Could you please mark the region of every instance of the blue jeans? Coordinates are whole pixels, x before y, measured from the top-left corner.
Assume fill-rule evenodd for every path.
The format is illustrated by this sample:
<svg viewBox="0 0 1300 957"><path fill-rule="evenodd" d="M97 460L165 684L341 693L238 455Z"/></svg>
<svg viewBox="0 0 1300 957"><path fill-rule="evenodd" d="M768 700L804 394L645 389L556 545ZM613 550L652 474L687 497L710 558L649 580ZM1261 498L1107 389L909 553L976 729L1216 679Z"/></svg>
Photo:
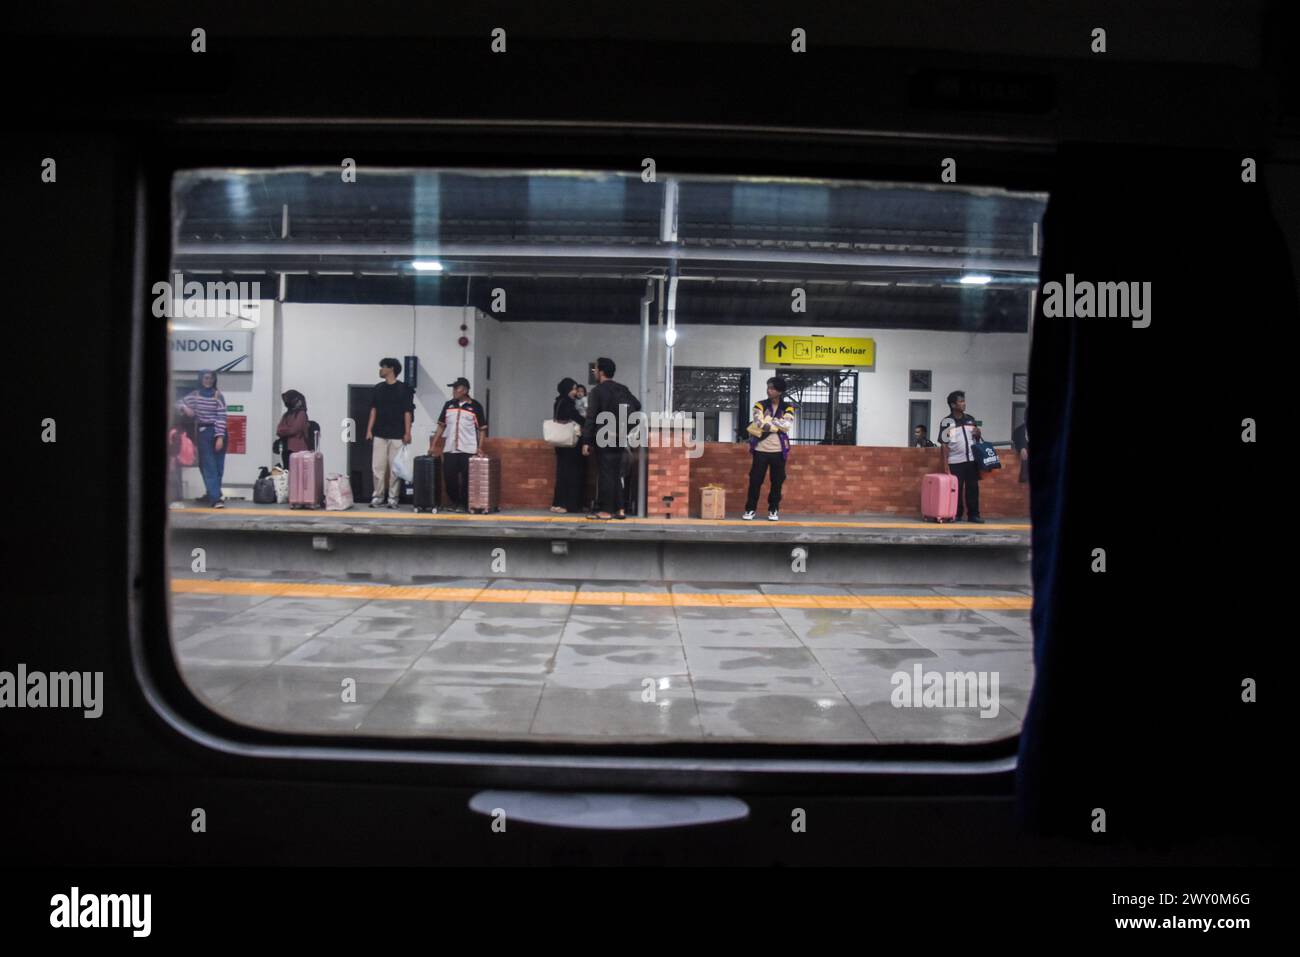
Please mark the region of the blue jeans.
<svg viewBox="0 0 1300 957"><path fill-rule="evenodd" d="M225 451L216 452L215 445L216 434L214 427L208 426L200 429L198 433L198 447L199 467L203 480L207 497L213 504L221 499L221 485L224 472Z"/></svg>

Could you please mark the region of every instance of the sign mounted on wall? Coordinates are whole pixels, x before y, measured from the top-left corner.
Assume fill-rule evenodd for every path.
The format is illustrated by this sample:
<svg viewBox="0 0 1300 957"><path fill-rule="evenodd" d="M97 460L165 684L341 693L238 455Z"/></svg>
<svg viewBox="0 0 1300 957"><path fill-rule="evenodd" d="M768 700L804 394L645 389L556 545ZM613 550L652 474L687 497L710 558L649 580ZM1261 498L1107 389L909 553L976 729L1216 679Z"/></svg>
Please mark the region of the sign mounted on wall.
<svg viewBox="0 0 1300 957"><path fill-rule="evenodd" d="M242 415L227 415L227 446L225 450L228 454L246 454L246 417Z"/></svg>
<svg viewBox="0 0 1300 957"><path fill-rule="evenodd" d="M852 366L875 367L875 344L873 339L867 338L795 335L766 335L763 340L764 365L811 365L841 367Z"/></svg>
<svg viewBox="0 0 1300 957"><path fill-rule="evenodd" d="M182 330L174 329L169 332L169 343L172 370L191 372L210 369L219 372L252 372L252 330Z"/></svg>

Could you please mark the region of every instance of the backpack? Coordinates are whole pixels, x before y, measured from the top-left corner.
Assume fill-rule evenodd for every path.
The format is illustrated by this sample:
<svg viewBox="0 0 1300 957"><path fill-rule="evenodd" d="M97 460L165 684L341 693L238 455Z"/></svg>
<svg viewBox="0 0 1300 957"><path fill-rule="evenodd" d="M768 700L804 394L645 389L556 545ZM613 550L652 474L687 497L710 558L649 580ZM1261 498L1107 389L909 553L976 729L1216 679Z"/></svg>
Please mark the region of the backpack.
<svg viewBox="0 0 1300 957"><path fill-rule="evenodd" d="M271 476L270 471L267 467L263 466L257 479L254 484L253 495L253 502L260 504L275 504L277 500L277 492L275 482Z"/></svg>

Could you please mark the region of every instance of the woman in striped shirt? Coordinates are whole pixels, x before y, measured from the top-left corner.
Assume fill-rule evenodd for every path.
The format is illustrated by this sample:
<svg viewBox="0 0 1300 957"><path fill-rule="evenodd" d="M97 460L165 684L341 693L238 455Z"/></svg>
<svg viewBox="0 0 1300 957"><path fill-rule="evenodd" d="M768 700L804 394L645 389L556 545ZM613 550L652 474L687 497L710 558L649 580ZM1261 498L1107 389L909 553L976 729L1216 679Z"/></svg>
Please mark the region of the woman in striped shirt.
<svg viewBox="0 0 1300 957"><path fill-rule="evenodd" d="M206 492L201 501L215 508L224 508L221 491L224 468L227 421L225 397L216 389L217 379L215 372L206 369L199 375L199 387L176 404L177 411L186 416L195 419L197 425L199 466Z"/></svg>

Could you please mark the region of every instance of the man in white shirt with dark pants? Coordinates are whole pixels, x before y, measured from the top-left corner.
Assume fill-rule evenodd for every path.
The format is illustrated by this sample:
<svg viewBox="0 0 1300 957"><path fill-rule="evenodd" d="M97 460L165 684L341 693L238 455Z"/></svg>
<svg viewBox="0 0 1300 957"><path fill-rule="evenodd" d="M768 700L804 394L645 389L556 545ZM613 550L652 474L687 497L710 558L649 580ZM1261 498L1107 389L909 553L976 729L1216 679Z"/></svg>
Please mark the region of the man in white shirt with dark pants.
<svg viewBox="0 0 1300 957"><path fill-rule="evenodd" d="M453 397L446 402L438 418L436 432L430 439L429 454L434 455L436 445L446 432L446 440L443 456L443 472L450 505L448 511L468 511L468 474L470 457L480 451L487 435L486 413L482 405L469 395L470 382L462 376L448 386L453 389Z"/></svg>
<svg viewBox="0 0 1300 957"><path fill-rule="evenodd" d="M958 496L955 520L961 522L964 510L970 522L982 524L984 520L980 517L979 494L980 469L973 448L974 443L981 441L981 432L973 417L966 413L965 393L959 390L951 393L946 397L951 413L940 421L938 429L941 467L945 473L955 475L958 480Z"/></svg>

